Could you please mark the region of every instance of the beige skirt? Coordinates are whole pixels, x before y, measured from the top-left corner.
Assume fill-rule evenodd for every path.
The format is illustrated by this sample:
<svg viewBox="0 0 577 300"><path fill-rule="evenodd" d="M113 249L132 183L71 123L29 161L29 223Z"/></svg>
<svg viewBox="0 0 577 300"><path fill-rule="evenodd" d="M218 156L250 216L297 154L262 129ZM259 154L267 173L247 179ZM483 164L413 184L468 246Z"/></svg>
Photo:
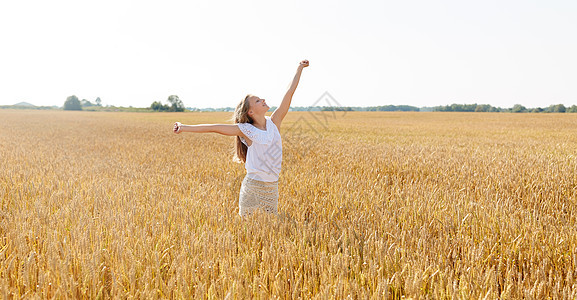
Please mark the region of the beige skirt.
<svg viewBox="0 0 577 300"><path fill-rule="evenodd" d="M266 182L255 180L245 176L240 189L239 204L239 214L242 216L248 216L258 209L262 209L267 212L275 214L278 214L278 201L279 197L278 188L278 181L272 182Z"/></svg>

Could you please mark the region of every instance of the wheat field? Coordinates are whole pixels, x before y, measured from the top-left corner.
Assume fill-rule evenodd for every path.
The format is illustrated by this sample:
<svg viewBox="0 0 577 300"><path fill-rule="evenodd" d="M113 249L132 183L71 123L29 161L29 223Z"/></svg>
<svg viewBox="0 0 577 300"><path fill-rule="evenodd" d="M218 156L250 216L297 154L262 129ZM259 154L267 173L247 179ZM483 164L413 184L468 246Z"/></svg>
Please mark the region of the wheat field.
<svg viewBox="0 0 577 300"><path fill-rule="evenodd" d="M279 217L259 214L244 219L238 216L238 194L245 167L232 161L233 138L214 134L172 134L173 121L188 123L228 123L231 113L122 113L0 110L0 292L5 298L135 298L148 299L163 298L236 299L255 298L352 299L413 298L512 299L577 298L577 116L570 114L414 113L349 112L345 113L291 112L283 124L284 159L280 182Z"/></svg>

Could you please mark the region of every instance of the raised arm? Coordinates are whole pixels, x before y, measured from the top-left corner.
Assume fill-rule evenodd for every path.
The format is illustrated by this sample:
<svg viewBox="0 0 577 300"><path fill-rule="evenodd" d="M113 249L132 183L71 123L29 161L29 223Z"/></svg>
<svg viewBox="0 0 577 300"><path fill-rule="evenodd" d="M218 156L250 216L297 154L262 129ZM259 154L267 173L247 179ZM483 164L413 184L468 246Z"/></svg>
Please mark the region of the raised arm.
<svg viewBox="0 0 577 300"><path fill-rule="evenodd" d="M173 132L177 134L183 132L206 133L218 133L223 135L232 136L238 136L245 137L244 135L236 124L209 124L189 125L185 125L180 123L179 121L174 124Z"/></svg>
<svg viewBox="0 0 577 300"><path fill-rule="evenodd" d="M304 60L300 62L297 71L290 86L278 108L275 110L271 116L272 120L279 129L281 125L282 121L288 112L292 99L294 93L298 85L302 71L304 68L309 66L309 60Z"/></svg>

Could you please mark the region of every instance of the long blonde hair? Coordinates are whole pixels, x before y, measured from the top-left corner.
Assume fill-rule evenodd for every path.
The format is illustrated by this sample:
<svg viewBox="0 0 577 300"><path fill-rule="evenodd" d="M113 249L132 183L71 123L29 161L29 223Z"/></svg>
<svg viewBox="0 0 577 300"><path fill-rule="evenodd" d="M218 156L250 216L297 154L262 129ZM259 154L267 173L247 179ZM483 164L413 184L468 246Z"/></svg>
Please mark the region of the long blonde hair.
<svg viewBox="0 0 577 300"><path fill-rule="evenodd" d="M234 112L233 119L235 124L240 123L248 123L252 124L253 120L248 114L250 107L249 98L253 95L248 94L237 106ZM235 143L235 150L234 161L240 163L246 163L246 157L248 148L241 140L237 135Z"/></svg>

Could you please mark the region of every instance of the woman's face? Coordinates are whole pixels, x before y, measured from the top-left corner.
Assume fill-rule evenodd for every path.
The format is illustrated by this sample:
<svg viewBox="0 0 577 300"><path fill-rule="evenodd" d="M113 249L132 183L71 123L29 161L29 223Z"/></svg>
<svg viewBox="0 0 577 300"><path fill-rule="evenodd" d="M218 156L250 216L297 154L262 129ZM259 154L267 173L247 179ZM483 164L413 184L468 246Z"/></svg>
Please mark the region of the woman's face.
<svg viewBox="0 0 577 300"><path fill-rule="evenodd" d="M248 100L249 102L249 113L251 110L253 114L260 115L264 115L270 108L266 102L265 99L262 99L257 96L250 96Z"/></svg>

